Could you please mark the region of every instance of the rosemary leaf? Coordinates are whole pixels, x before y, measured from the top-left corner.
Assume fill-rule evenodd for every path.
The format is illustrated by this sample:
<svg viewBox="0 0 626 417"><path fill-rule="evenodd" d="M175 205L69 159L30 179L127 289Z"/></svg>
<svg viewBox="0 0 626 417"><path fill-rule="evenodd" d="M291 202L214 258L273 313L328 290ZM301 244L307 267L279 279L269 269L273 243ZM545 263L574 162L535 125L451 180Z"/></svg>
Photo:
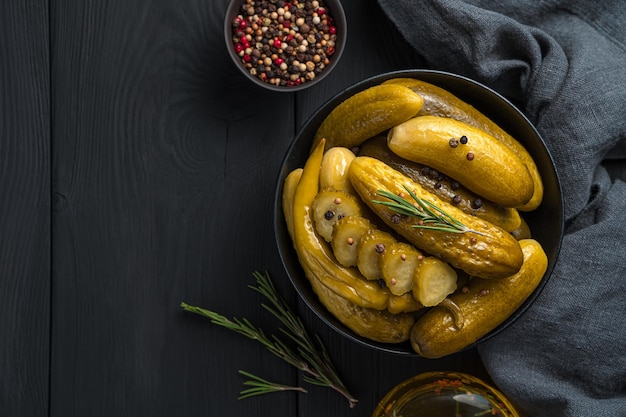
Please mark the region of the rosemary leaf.
<svg viewBox="0 0 626 417"><path fill-rule="evenodd" d="M238 399L243 399L258 395L266 394L275 392L290 391L299 391L307 394L307 390L298 386L291 386L269 381L248 372L239 369L238 373L251 379L246 381L245 380L244 385L252 387L241 391Z"/></svg>
<svg viewBox="0 0 626 417"><path fill-rule="evenodd" d="M378 190L377 194L390 200L373 200L373 202L379 204L387 206L399 214L420 219L420 223L411 227L453 233L463 233L471 231L477 233L479 233L470 229L441 208L429 201L419 197L404 184L404 188L416 204L386 190Z"/></svg>

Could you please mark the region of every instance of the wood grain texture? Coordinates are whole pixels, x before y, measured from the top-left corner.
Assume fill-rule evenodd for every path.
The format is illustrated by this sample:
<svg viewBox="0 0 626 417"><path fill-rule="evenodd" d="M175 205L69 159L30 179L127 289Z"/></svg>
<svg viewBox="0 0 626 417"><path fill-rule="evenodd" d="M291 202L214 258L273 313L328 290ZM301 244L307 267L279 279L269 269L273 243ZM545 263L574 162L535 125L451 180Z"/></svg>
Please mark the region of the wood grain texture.
<svg viewBox="0 0 626 417"><path fill-rule="evenodd" d="M288 384L297 378L294 371L255 344L199 318L184 314L178 305L183 301L209 308L229 316L247 316L269 331L274 323L260 308L258 295L247 288L254 270L279 271L271 224L274 183L282 155L293 133L293 97L251 88L228 62L221 31L225 2L190 1L189 2L55 1L52 16L52 78L54 86L54 190L68 201L65 209L54 213L53 328L52 345L51 416L173 416L253 415L258 408L271 409L281 399L273 415L294 415L295 397L289 395L237 401L244 380L236 373L239 368ZM292 300L293 290L283 285Z"/></svg>
<svg viewBox="0 0 626 417"><path fill-rule="evenodd" d="M27 1L23 2L3 2L0 6L0 189L2 193L0 208L0 416L48 416L49 317L50 302L50 175L49 122L48 7L45 1Z"/></svg>

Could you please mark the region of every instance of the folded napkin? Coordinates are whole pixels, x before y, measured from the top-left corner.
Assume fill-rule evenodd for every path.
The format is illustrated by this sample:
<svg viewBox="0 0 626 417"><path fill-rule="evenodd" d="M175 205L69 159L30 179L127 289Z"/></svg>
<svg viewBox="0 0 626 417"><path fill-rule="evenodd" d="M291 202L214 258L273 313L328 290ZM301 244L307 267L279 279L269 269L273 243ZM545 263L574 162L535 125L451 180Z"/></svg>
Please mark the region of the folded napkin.
<svg viewBox="0 0 626 417"><path fill-rule="evenodd" d="M515 102L539 130L553 155L562 183L565 202L566 231L559 260L546 287L532 307L510 327L479 347L479 351L492 380L526 415L535 417L581 416L626 417L626 183L611 180L600 163L614 146L624 149L626 140L626 3L622 0L595 1L575 0L475 0L469 1L439 0L378 0L381 7L407 41L431 68L458 73L486 84Z"/></svg>

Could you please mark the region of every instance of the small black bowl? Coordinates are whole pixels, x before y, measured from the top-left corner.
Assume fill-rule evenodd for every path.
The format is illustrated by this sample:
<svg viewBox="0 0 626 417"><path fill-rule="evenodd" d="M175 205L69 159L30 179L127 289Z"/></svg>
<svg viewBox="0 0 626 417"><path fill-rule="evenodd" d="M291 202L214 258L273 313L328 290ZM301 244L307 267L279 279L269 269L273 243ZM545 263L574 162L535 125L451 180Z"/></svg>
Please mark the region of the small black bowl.
<svg viewBox="0 0 626 417"><path fill-rule="evenodd" d="M266 89L278 92L293 92L302 90L313 86L321 82L333 69L339 62L345 48L347 36L347 22L345 12L339 0L322 0L328 10L328 14L333 18L336 29L337 36L334 47L334 52L330 57L330 63L313 79L294 86L287 86L275 85L262 80L256 76L252 75L247 68L245 68L241 58L235 50L233 42L233 33L232 22L240 13L241 6L245 4L245 0L231 0L228 5L225 14L223 31L227 50L234 64L243 74L248 79L253 83Z"/></svg>
<svg viewBox="0 0 626 417"><path fill-rule="evenodd" d="M532 231L533 237L543 246L549 261L547 270L540 284L523 305L502 324L476 343L486 340L510 325L528 309L544 287L555 265L560 249L564 226L564 219L561 186L553 160L542 138L528 119L509 101L491 89L468 78L445 72L429 70L407 70L382 74L362 81L344 90L322 105L307 121L290 146L284 158L277 182L275 199L274 224L277 245L280 257L290 279L300 296L317 315L332 328L344 336L363 345L385 352L409 355L416 355L408 342L397 344L389 344L376 342L357 335L335 318L321 303L312 289L300 265L291 240L286 228L281 200L284 180L289 172L304 165L310 151L312 140L318 127L327 115L341 102L358 92L393 78L416 78L443 88L475 107L523 144L535 160L544 183L544 198L540 207L535 211L524 213L524 217Z"/></svg>

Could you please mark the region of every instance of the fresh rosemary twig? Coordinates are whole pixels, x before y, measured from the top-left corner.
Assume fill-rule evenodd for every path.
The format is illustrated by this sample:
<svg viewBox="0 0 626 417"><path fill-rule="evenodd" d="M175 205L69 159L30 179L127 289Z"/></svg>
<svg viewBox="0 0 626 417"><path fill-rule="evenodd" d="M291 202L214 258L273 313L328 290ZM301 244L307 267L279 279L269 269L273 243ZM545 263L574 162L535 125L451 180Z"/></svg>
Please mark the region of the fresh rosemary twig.
<svg viewBox="0 0 626 417"><path fill-rule="evenodd" d="M429 201L420 198L404 184L405 189L416 204L413 203L397 195L385 190L378 190L377 194L392 201L373 200L374 203L386 205L399 214L419 218L421 222L411 227L454 233L477 232L469 228L442 209Z"/></svg>
<svg viewBox="0 0 626 417"><path fill-rule="evenodd" d="M257 395L283 391L299 391L304 393L308 393L304 388L285 385L279 383L268 381L257 376L239 369L238 373L251 379L245 382L244 385L252 387L241 391L238 399L243 399Z"/></svg>
<svg viewBox="0 0 626 417"><path fill-rule="evenodd" d="M355 406L358 401L349 392L340 378L324 345L317 335L314 342L301 321L293 312L275 288L268 273L263 274L255 271L253 275L256 279L257 286L248 286L263 295L270 303L261 305L279 320L286 327L279 330L296 344L296 352L274 334L270 338L259 328L255 326L247 319L229 319L215 312L198 307L189 305L183 302L180 306L185 310L209 318L213 323L229 329L261 343L272 353L304 373L303 378L306 382L316 385L329 387L346 397L351 408ZM280 384L275 385L278 389L270 389L274 384L268 382L264 389L253 391L248 396L283 390Z"/></svg>

